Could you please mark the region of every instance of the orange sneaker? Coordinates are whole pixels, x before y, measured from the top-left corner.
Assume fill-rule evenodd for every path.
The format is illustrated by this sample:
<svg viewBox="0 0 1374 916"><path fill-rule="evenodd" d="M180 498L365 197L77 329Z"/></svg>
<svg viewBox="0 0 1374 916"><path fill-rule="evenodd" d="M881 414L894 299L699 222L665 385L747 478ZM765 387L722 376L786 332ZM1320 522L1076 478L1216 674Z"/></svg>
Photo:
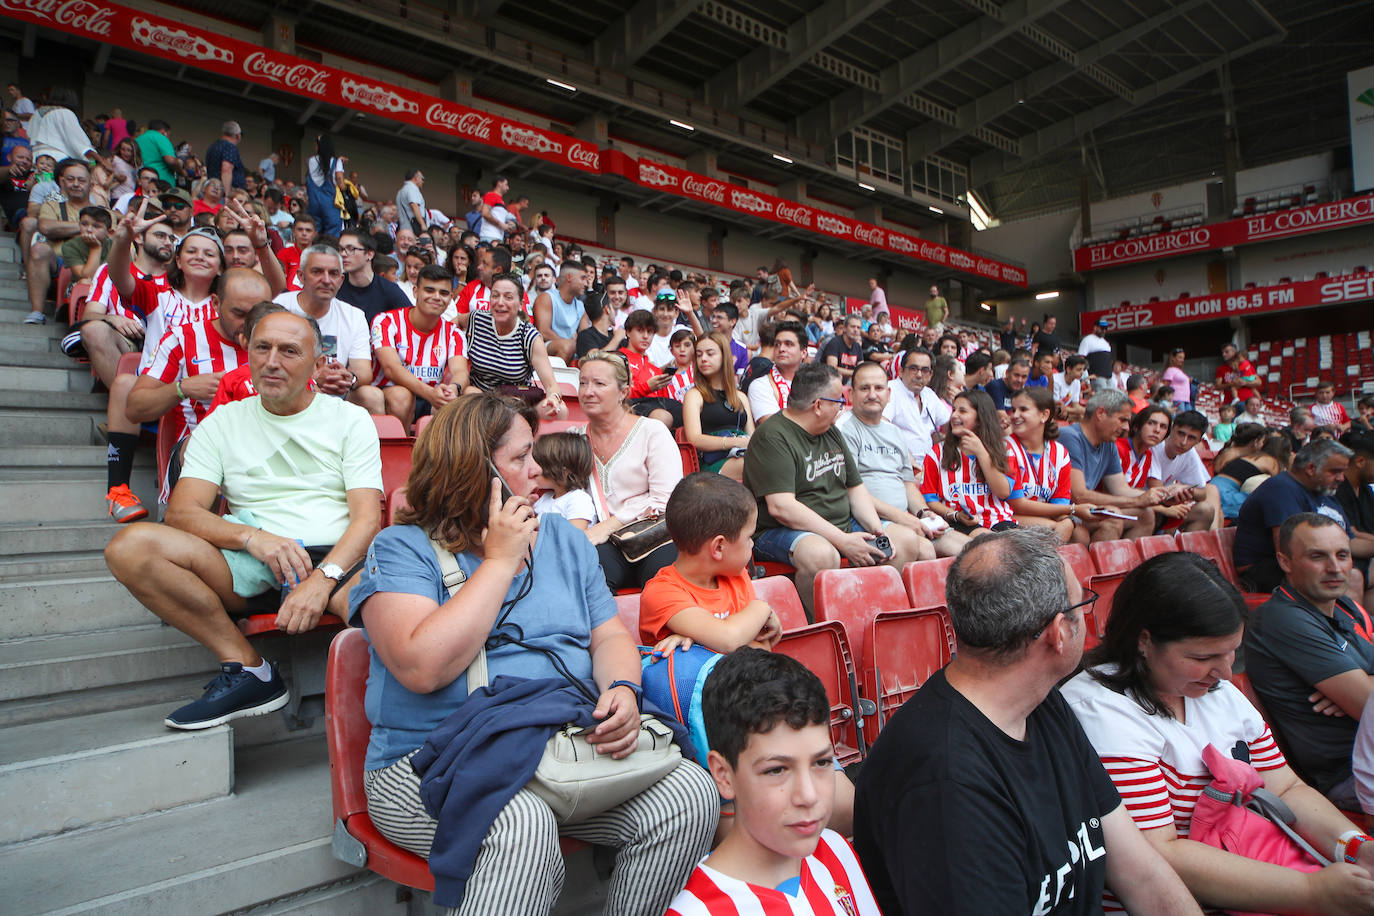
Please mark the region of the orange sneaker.
<svg viewBox="0 0 1374 916"><path fill-rule="evenodd" d="M131 490L128 485L119 485L110 489L107 494L106 501L110 518L119 523L125 523L145 518L149 514L137 496Z"/></svg>

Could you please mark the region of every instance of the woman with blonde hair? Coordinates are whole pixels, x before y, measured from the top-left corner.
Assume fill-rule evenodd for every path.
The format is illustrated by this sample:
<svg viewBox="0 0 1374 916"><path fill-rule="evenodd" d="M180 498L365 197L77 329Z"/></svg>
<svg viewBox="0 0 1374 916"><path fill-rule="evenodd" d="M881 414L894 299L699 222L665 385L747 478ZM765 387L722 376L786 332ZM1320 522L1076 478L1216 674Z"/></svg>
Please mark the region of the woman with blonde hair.
<svg viewBox="0 0 1374 916"><path fill-rule="evenodd" d="M589 528L586 534L596 546L607 586L614 592L624 587L642 588L659 570L675 561L678 554L671 540L633 563L607 538L619 529L635 521L664 513L669 495L683 476L681 456L669 428L656 420L634 414L626 404L630 382L628 365L621 354L593 349L579 361L579 403L588 418L585 431L596 459L591 490L601 521Z"/></svg>
<svg viewBox="0 0 1374 916"><path fill-rule="evenodd" d="M683 428L688 442L698 450L703 470L715 471L738 481L742 481L744 451L754 430L747 399L737 388L729 339L721 332L714 331L697 336L695 361L696 371L695 385L685 392L683 399Z"/></svg>

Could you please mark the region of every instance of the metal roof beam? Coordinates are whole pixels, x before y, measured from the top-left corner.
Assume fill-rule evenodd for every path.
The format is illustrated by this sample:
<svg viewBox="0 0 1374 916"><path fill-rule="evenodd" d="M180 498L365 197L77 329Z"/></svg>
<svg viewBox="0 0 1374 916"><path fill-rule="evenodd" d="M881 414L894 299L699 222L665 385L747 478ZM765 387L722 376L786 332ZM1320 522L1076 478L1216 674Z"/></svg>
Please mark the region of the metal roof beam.
<svg viewBox="0 0 1374 916"><path fill-rule="evenodd" d="M745 105L799 68L839 37L847 33L869 16L887 4L888 0L830 0L789 25L786 31L786 50L779 50L763 43L734 64L707 80L704 87L705 99L720 108L735 110Z"/></svg>
<svg viewBox="0 0 1374 916"><path fill-rule="evenodd" d="M821 106L797 119L795 132L812 142L823 143L867 121L888 108L903 101L905 97L951 72L1026 25L1062 6L1068 0L1012 0L999 7L979 5L979 9L988 14L883 69L879 79L879 91L875 93L855 88L837 95Z"/></svg>
<svg viewBox="0 0 1374 916"><path fill-rule="evenodd" d="M1185 69L1151 85L1135 90L1135 103L1117 99L1063 120L1020 138L1021 157L1010 157L996 150L976 156L970 163L970 186L977 187L1006 172L1020 167L1066 145L1076 142L1079 137L1097 128L1114 121L1141 105L1152 102L1219 68L1223 64L1283 40L1287 31L1269 35L1228 53Z"/></svg>
<svg viewBox="0 0 1374 916"><path fill-rule="evenodd" d="M640 0L621 17L609 25L593 42L593 60L600 66L624 72L652 50L662 39L701 5L702 0Z"/></svg>
<svg viewBox="0 0 1374 916"><path fill-rule="evenodd" d="M951 125L932 122L907 133L908 154L912 161L919 161L968 135L997 117L1015 108L1022 100L1038 96L1082 69L1084 65L1092 65L1123 47L1144 37L1172 18L1204 4L1208 0L1187 0L1074 54L1075 59L1053 63L1022 78L1000 87L958 108L955 113L955 123ZM1133 93L1126 100L1135 103Z"/></svg>

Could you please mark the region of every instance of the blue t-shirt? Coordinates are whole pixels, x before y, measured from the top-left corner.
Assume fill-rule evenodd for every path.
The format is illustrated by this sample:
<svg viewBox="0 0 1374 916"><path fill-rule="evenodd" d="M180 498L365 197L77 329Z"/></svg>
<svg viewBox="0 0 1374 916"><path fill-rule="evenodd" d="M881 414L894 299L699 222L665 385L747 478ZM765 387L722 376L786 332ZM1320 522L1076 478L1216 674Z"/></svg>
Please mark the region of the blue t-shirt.
<svg viewBox="0 0 1374 916"><path fill-rule="evenodd" d="M1018 392L1012 391L1003 379L995 379L988 383L985 390L992 399L997 409L1001 411L1010 411L1012 397Z"/></svg>
<svg viewBox="0 0 1374 916"><path fill-rule="evenodd" d="M1041 387L1051 387L1051 377L1047 375L1043 375L1039 377L1029 377L1024 386L1030 388Z"/></svg>
<svg viewBox="0 0 1374 916"><path fill-rule="evenodd" d="M1106 441L1095 447L1090 444L1084 435L1080 426L1076 424L1060 428L1058 440L1069 452L1072 468L1080 470L1083 474L1085 486L1091 490L1098 490L1103 479L1114 474L1122 474L1120 458L1115 441Z"/></svg>
<svg viewBox="0 0 1374 916"><path fill-rule="evenodd" d="M591 678L590 631L616 616L616 604L606 584L595 550L584 533L559 516L544 515L533 555L534 576L530 592L515 605L506 623L520 626L525 642L556 652L574 677ZM372 649L364 709L372 728L365 764L367 771L386 767L422 745L431 731L467 700L468 692L466 674L428 695L408 691L385 667ZM379 533L369 548L360 581L350 594L350 623L363 628L362 603L378 591L418 595L442 604L448 600L438 563L426 534L416 526L390 526ZM562 678L545 654L507 643L487 651L488 679L503 675L525 678ZM470 577L481 561L471 553L461 553L456 555L460 568ZM529 569L514 576L506 598L515 597L529 573Z"/></svg>
<svg viewBox="0 0 1374 916"><path fill-rule="evenodd" d="M1284 471L1266 481L1253 491L1242 505L1237 517L1237 529L1233 557L1236 567L1247 567L1262 561L1275 559L1275 551L1271 529L1277 528L1294 515L1306 512L1315 512L1337 520L1349 534L1349 527L1340 506L1333 497L1324 492L1312 492L1288 472Z"/></svg>
<svg viewBox="0 0 1374 916"><path fill-rule="evenodd" d="M245 169L236 143L220 138L212 143L207 149L204 158L207 177L221 179L223 162L231 165L230 187L225 188L226 192L234 187L246 187Z"/></svg>

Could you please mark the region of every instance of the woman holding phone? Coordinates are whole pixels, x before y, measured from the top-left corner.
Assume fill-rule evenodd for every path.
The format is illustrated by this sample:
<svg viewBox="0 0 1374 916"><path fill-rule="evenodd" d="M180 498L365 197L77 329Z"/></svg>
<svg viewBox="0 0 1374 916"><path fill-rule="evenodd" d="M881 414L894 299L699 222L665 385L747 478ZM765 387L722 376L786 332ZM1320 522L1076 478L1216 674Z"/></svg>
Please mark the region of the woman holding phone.
<svg viewBox="0 0 1374 916"><path fill-rule="evenodd" d="M921 488L928 507L960 533L973 536L1018 527L1010 500L1025 497L1020 485L1020 470L1005 444L997 411L990 396L979 390L968 390L955 395L947 435L925 457Z"/></svg>

